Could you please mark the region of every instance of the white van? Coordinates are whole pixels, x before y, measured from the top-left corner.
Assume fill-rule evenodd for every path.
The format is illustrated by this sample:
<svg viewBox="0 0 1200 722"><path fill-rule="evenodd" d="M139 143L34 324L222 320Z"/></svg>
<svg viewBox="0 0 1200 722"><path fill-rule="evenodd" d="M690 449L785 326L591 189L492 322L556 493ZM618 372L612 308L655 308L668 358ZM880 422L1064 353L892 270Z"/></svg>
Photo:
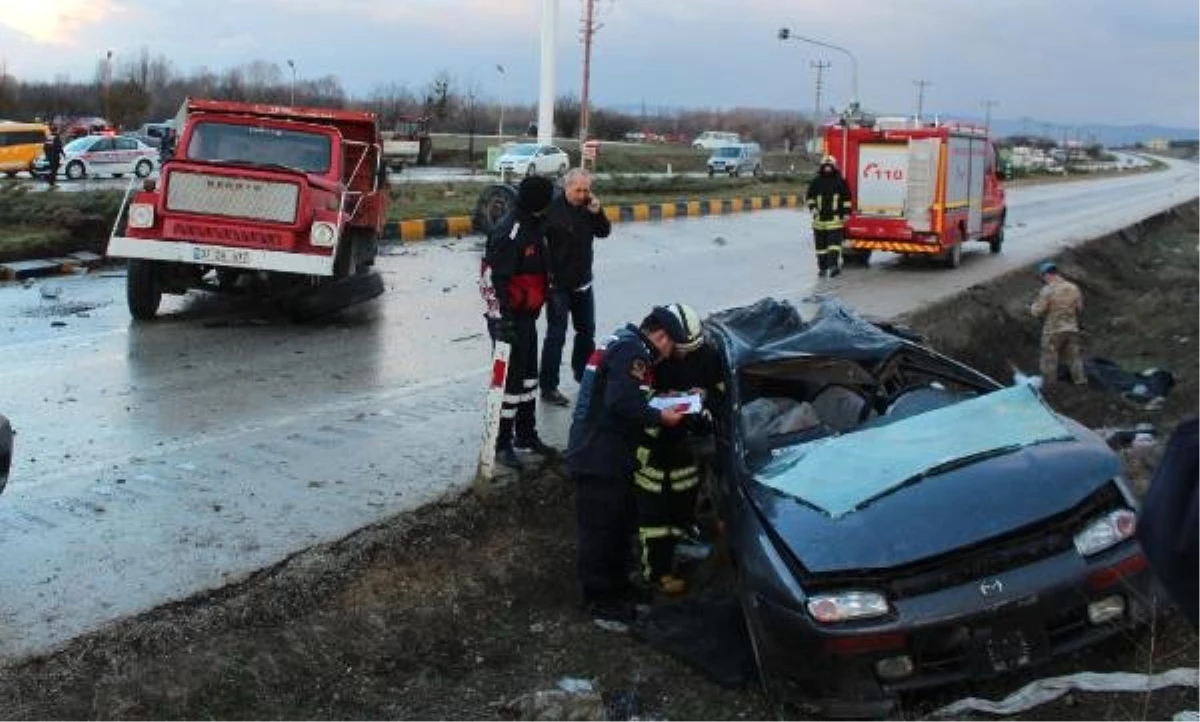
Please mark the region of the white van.
<svg viewBox="0 0 1200 722"><path fill-rule="evenodd" d="M761 149L758 143L740 143L735 145L725 145L714 149L707 163L709 178L719 173L735 177L746 171L757 177L763 173Z"/></svg>
<svg viewBox="0 0 1200 722"><path fill-rule="evenodd" d="M693 140L692 145L692 149L703 150L709 150L721 146L739 144L741 141L739 134L731 132L715 131L704 131Z"/></svg>

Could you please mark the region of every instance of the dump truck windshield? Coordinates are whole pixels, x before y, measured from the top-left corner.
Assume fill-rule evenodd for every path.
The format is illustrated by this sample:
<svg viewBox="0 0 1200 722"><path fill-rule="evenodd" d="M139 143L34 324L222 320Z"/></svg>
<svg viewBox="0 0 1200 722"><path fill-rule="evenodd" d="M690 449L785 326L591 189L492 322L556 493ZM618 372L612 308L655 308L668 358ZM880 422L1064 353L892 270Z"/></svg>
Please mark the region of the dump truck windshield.
<svg viewBox="0 0 1200 722"><path fill-rule="evenodd" d="M194 127L186 152L186 157L195 160L281 166L295 169L308 173L323 174L329 171L331 159L331 138L319 133L217 122L201 122Z"/></svg>

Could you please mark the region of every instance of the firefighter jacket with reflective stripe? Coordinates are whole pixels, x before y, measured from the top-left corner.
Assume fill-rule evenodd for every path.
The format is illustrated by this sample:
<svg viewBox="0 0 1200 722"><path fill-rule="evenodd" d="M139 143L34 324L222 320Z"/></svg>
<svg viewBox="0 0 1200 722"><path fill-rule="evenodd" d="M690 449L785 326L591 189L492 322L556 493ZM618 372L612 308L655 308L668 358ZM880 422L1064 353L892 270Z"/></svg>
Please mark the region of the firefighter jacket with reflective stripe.
<svg viewBox="0 0 1200 722"><path fill-rule="evenodd" d="M576 401L565 459L568 471L573 477L590 476L612 479L628 479L637 468L635 451L643 429L647 426L660 424L661 413L648 404L653 380L653 363L657 354L652 343L632 324L618 331L600 348L594 352L585 369Z"/></svg>
<svg viewBox="0 0 1200 722"><path fill-rule="evenodd" d="M486 303L494 300L500 314L506 316L512 313L524 313L538 315L545 301L548 271L543 219L516 209L503 218L489 235L483 261L480 286ZM484 278L490 279L492 297L488 299Z"/></svg>
<svg viewBox="0 0 1200 722"><path fill-rule="evenodd" d="M698 460L688 439L689 435L711 433L711 428L698 416L687 418L684 424L668 429L654 426L645 428L637 452L637 459L640 466L634 477L638 486L650 492L683 491L696 485L699 480ZM724 389L720 356L712 346L706 343L681 358L668 358L655 368L654 389L668 392L685 392L698 388L705 390L706 408L719 408Z"/></svg>
<svg viewBox="0 0 1200 722"><path fill-rule="evenodd" d="M814 230L830 230L842 228L846 217L850 213L851 196L848 186L840 174L832 166L825 164L809 184L806 195L806 202L812 217L812 226Z"/></svg>

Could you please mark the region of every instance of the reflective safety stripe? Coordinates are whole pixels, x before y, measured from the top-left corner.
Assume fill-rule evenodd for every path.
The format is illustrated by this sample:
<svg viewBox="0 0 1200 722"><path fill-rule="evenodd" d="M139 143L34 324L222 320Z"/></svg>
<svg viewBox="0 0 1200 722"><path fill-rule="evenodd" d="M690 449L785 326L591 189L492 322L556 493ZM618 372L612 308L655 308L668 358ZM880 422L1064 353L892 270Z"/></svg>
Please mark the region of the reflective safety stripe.
<svg viewBox="0 0 1200 722"><path fill-rule="evenodd" d="M842 228L844 225L844 221L839 218L838 219L824 220L820 220L814 219L812 223L813 230L833 230Z"/></svg>
<svg viewBox="0 0 1200 722"><path fill-rule="evenodd" d="M644 477L640 471L635 474L634 482L637 486L651 493L662 493L663 490L661 480L657 481Z"/></svg>
<svg viewBox="0 0 1200 722"><path fill-rule="evenodd" d="M501 411L501 418L515 418L517 411L515 407L504 407Z"/></svg>
<svg viewBox="0 0 1200 722"><path fill-rule="evenodd" d="M941 253L943 249L939 244L922 244L899 242L853 239L847 242L847 246L853 249L876 250L899 253L910 253L933 254Z"/></svg>

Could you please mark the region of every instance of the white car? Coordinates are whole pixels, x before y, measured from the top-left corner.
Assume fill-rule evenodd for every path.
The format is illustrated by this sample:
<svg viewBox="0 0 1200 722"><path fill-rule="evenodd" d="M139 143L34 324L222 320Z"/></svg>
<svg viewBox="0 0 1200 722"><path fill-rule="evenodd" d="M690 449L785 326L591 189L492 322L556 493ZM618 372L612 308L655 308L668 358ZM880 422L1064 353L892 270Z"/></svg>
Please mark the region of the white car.
<svg viewBox="0 0 1200 722"><path fill-rule="evenodd" d="M739 133L718 131L704 131L693 140L692 144L692 148L698 150L711 150L718 147L730 145L735 145L741 143Z"/></svg>
<svg viewBox="0 0 1200 722"><path fill-rule="evenodd" d="M563 176L571 166L570 157L566 152L555 146L532 143L523 143L511 146L497 158L496 169L503 178L514 176L552 175Z"/></svg>
<svg viewBox="0 0 1200 722"><path fill-rule="evenodd" d="M135 138L127 136L105 135L89 135L70 141L64 147L58 171L73 180L104 175L119 177L131 173L140 178L148 177L158 164L159 151ZM44 155L34 164L34 174L40 176L48 175L49 167Z"/></svg>

